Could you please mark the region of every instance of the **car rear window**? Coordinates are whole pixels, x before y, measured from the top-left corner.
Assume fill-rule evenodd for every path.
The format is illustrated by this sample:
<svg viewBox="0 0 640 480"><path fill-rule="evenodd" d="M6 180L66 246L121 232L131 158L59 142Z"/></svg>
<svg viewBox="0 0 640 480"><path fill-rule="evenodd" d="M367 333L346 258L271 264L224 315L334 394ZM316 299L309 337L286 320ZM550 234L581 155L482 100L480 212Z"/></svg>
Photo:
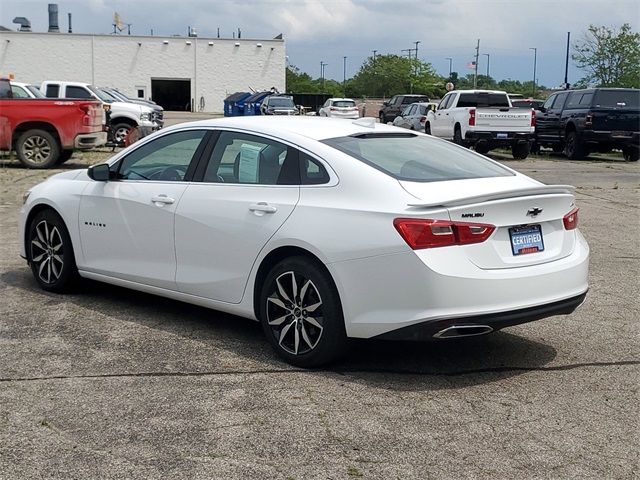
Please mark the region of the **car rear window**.
<svg viewBox="0 0 640 480"><path fill-rule="evenodd" d="M426 182L508 176L514 175L509 170L464 148L453 145L448 142L427 136L401 133L372 133L327 139L322 142L381 171L398 180Z"/></svg>
<svg viewBox="0 0 640 480"><path fill-rule="evenodd" d="M494 93L461 93L457 105L457 107L509 107L509 99L506 94Z"/></svg>
<svg viewBox="0 0 640 480"><path fill-rule="evenodd" d="M428 102L429 98L425 96L407 96L403 98L402 104L407 104L421 102Z"/></svg>
<svg viewBox="0 0 640 480"><path fill-rule="evenodd" d="M333 104L333 106L338 107L355 107L355 101L334 101Z"/></svg>
<svg viewBox="0 0 640 480"><path fill-rule="evenodd" d="M595 99L593 105L594 107L625 108L633 108L635 109L640 108L640 90L624 90L620 91L608 90L601 90L595 92Z"/></svg>

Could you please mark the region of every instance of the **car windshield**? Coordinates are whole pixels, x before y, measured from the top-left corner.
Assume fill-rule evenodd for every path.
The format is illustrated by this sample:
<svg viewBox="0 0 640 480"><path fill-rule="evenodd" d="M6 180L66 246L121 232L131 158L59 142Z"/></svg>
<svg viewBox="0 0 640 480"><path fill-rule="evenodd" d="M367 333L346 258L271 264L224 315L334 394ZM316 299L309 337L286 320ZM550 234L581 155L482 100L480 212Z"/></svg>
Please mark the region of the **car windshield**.
<svg viewBox="0 0 640 480"><path fill-rule="evenodd" d="M267 104L271 107L278 107L295 108L295 106L292 98L281 97L277 98L270 98Z"/></svg>
<svg viewBox="0 0 640 480"><path fill-rule="evenodd" d="M323 142L399 180L427 182L509 176L514 175L509 170L468 150L438 139L420 135L399 133L372 133L328 139Z"/></svg>
<svg viewBox="0 0 640 480"><path fill-rule="evenodd" d="M26 88L37 98L46 98L46 97L36 86L32 85L27 85Z"/></svg>
<svg viewBox="0 0 640 480"><path fill-rule="evenodd" d="M99 90L93 86L88 84L87 88L97 97L104 102L108 103L112 103L117 100L114 99L114 98L107 94Z"/></svg>
<svg viewBox="0 0 640 480"><path fill-rule="evenodd" d="M334 107L344 107L342 108L351 107L355 107L355 101L347 100L342 100L338 101L334 101L333 104Z"/></svg>
<svg viewBox="0 0 640 480"><path fill-rule="evenodd" d="M107 91L100 89L99 88L100 93L101 93L112 101L112 102L117 101L117 102L122 101L121 99Z"/></svg>
<svg viewBox="0 0 640 480"><path fill-rule="evenodd" d="M593 104L594 107L625 108L632 108L636 109L640 108L640 90L600 90L596 92Z"/></svg>

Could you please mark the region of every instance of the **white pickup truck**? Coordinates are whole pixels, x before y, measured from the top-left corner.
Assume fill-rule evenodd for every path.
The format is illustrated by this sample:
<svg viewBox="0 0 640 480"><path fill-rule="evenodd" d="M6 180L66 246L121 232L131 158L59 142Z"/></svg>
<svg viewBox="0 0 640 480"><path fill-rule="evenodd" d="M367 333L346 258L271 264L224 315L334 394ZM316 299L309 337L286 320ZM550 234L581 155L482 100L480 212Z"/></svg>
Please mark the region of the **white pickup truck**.
<svg viewBox="0 0 640 480"><path fill-rule="evenodd" d="M140 138L145 136L162 127L155 119L155 113L151 107L137 104L113 101L113 97L108 96L92 85L80 82L56 81L44 81L39 89L48 98L96 99L102 101L104 105L108 105L109 117L110 140L117 144L123 144L131 129L137 127Z"/></svg>
<svg viewBox="0 0 640 480"><path fill-rule="evenodd" d="M436 111L429 112L425 124L425 133L451 140L460 145L473 146L478 153L485 154L492 149L500 147L510 147L514 158L523 159L528 156L535 131L535 111L513 107L506 92L502 91L474 90L458 90L447 93L438 106Z"/></svg>

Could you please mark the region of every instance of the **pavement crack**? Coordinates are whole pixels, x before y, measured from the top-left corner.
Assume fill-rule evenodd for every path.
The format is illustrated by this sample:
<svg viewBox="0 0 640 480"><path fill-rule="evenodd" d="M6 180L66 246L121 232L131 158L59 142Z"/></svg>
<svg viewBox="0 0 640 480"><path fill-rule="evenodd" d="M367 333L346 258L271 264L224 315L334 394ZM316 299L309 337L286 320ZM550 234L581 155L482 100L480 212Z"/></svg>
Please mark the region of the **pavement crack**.
<svg viewBox="0 0 640 480"><path fill-rule="evenodd" d="M455 371L422 371L417 369L357 368L319 369L302 369L298 368L272 369L237 370L191 372L141 372L86 375L59 375L35 377L0 377L0 383L12 383L57 380L95 379L136 378L169 377L204 377L238 375L259 375L305 373L336 373L342 375L352 373L369 373L428 376L437 377L451 377L476 374L491 373L564 371L582 368L599 368L617 366L633 366L640 365L640 360L627 360L625 361L603 362L586 362L545 367L509 366L490 367Z"/></svg>

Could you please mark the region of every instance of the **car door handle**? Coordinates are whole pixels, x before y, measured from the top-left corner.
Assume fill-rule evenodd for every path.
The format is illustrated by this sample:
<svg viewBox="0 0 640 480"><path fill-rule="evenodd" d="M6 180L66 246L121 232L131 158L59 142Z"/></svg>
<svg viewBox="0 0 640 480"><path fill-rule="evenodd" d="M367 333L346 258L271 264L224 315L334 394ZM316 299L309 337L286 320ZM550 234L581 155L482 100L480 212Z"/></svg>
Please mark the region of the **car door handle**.
<svg viewBox="0 0 640 480"><path fill-rule="evenodd" d="M176 200L164 194L160 194L151 198L151 202L155 204L173 204Z"/></svg>
<svg viewBox="0 0 640 480"><path fill-rule="evenodd" d="M257 202L259 203L252 204L249 206L249 210L253 212L272 213L273 213L277 212L277 208L273 206L269 205L265 202Z"/></svg>

